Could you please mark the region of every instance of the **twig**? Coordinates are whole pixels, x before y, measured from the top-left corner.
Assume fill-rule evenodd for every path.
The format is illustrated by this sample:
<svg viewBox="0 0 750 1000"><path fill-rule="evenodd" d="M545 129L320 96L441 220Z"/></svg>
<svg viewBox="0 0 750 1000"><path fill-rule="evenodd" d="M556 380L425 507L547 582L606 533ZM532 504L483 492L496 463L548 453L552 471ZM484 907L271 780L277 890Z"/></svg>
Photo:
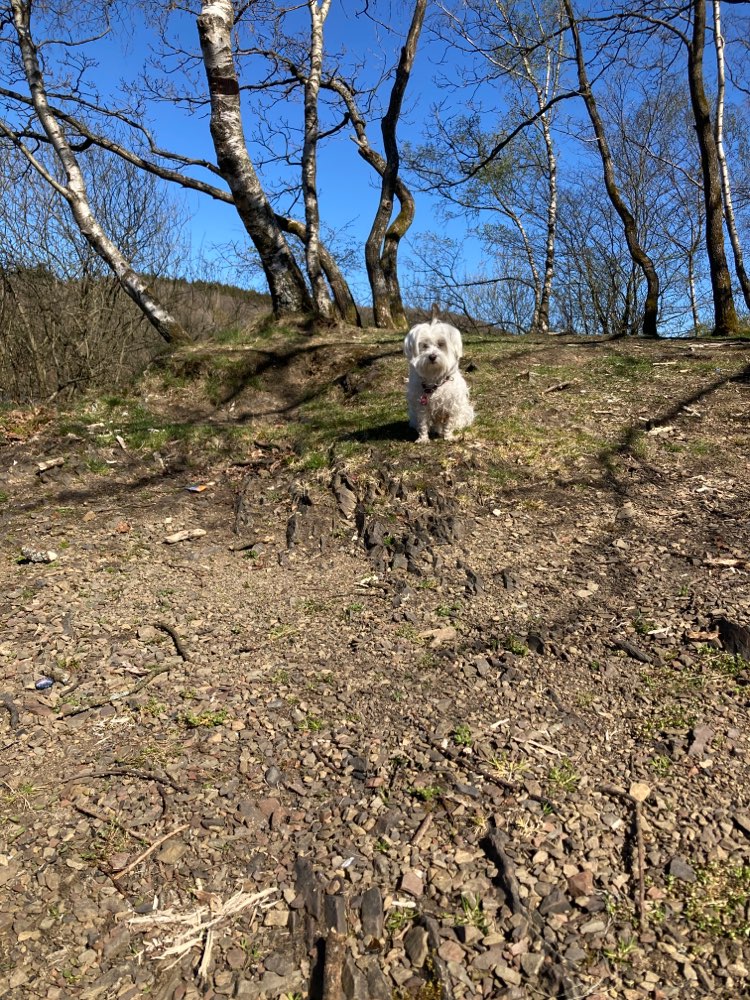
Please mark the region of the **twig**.
<svg viewBox="0 0 750 1000"><path fill-rule="evenodd" d="M197 972L197 978L200 984L207 984L208 980L208 972L211 962L215 933L213 928L209 927L206 932L201 960Z"/></svg>
<svg viewBox="0 0 750 1000"><path fill-rule="evenodd" d="M419 846L424 838L430 827L432 825L433 817L432 813L427 813L414 835L411 842L412 846Z"/></svg>
<svg viewBox="0 0 750 1000"><path fill-rule="evenodd" d="M154 622L154 627L168 634L172 639L178 653L185 662L189 659L189 655L185 650L179 637L173 628L167 624L159 621L160 622Z"/></svg>
<svg viewBox="0 0 750 1000"><path fill-rule="evenodd" d="M524 796L543 805L550 805L550 799L546 796L537 794L529 791L523 787L500 776L483 767L477 758L466 758L470 763L471 770L483 777L488 781L501 787L512 794ZM459 758L454 756L436 740L425 734L430 745L439 752L448 760L455 764L459 764Z"/></svg>
<svg viewBox="0 0 750 1000"><path fill-rule="evenodd" d="M642 803L628 792L611 784L604 784L597 787L598 792L621 798L634 805L634 822L638 863L638 888L637 905L639 922L642 929L646 929L647 917L645 905L645 853L642 823Z"/></svg>
<svg viewBox="0 0 750 1000"><path fill-rule="evenodd" d="M4 707L10 714L10 728L15 729L18 727L20 719L19 711L9 694L5 693L0 693L0 706Z"/></svg>
<svg viewBox="0 0 750 1000"><path fill-rule="evenodd" d="M635 800L635 817L636 837L638 856L639 877L638 888L638 913L641 930L645 930L647 925L647 917L645 903L645 854L642 823L642 802Z"/></svg>
<svg viewBox="0 0 750 1000"><path fill-rule="evenodd" d="M72 802L72 805L75 810L86 816L97 820L105 824L113 824L118 829L127 834L134 839L146 844L149 843L148 839L137 833L123 824L115 816L107 817L79 803Z"/></svg>
<svg viewBox="0 0 750 1000"><path fill-rule="evenodd" d="M106 697L81 706L67 713L60 713L57 717L58 720L71 718L89 711L111 704L116 701L122 700L130 697L138 693L149 684L158 676L169 671L171 666L165 665L151 671L131 689L127 691L110 695Z"/></svg>
<svg viewBox="0 0 750 1000"><path fill-rule="evenodd" d="M325 944L325 961L323 973L323 987L322 1000L339 1000L343 997L342 988L342 972L345 954L346 937L331 929L327 936Z"/></svg>
<svg viewBox="0 0 750 1000"><path fill-rule="evenodd" d="M176 782L168 776L162 776L155 773L132 768L122 767L104 769L103 770L82 772L67 779L68 783L90 778L100 778L114 776L127 776L154 781L168 785L177 791L185 793L187 789Z"/></svg>
<svg viewBox="0 0 750 1000"><path fill-rule="evenodd" d="M144 851L128 866L112 876L114 880L118 880L127 875L167 840L187 829L189 824L183 824L161 837L153 843Z"/></svg>

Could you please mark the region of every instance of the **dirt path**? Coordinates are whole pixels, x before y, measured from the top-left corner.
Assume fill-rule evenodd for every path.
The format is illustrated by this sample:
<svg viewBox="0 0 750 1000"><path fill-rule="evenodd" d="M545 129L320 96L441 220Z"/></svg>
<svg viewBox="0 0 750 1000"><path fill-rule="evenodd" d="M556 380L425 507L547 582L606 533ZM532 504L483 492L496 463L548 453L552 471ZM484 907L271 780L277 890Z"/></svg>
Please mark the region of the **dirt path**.
<svg viewBox="0 0 750 1000"><path fill-rule="evenodd" d="M314 462L325 431L290 389L316 376L332 387L326 408L349 406L354 424L393 389L394 353L379 344L287 382L238 386L233 406L223 398L210 420L239 421L263 397L311 450L255 425L240 466L194 444L189 465L161 447L133 447L129 431L98 446L54 421L36 430L19 414L0 454L2 594L0 604L0 998L325 998L738 997L750 995L749 538L750 480L744 347L724 347L728 378L703 353L677 394L675 345L637 345L611 354L651 365L645 386L591 377L592 348L515 345L502 358L476 344L473 389L485 415L465 441L426 449L367 425L353 447ZM23 547L57 554L53 562L17 561ZM607 449L572 446L594 433L604 435ZM184 407L188 389L159 404ZM66 459L40 473L38 462ZM170 535L202 532L170 544Z"/></svg>

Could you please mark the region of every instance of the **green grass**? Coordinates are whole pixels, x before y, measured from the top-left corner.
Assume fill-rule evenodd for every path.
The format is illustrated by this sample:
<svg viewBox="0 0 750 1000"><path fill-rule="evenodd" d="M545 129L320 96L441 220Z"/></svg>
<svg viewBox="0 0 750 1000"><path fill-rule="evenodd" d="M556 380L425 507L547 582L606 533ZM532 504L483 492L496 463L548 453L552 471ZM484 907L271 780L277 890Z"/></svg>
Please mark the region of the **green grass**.
<svg viewBox="0 0 750 1000"><path fill-rule="evenodd" d="M619 379L632 380L641 380L653 375L653 363L645 358L640 358L625 354L613 353L599 359L597 364L592 366L592 375L607 376Z"/></svg>
<svg viewBox="0 0 750 1000"><path fill-rule="evenodd" d="M674 882L671 887L684 902L684 916L693 926L711 936L736 940L750 938L750 921L747 908L750 901L750 865L736 865L726 860L695 867L697 881L693 883Z"/></svg>

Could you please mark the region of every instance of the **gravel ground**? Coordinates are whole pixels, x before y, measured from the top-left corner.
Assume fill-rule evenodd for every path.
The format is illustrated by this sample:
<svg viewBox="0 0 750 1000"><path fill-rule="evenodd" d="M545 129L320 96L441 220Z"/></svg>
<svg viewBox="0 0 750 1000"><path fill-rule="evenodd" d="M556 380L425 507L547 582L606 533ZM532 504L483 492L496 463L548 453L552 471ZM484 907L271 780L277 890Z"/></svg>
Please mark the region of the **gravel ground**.
<svg viewBox="0 0 750 1000"><path fill-rule="evenodd" d="M733 998L750 996L749 542L750 474L746 453L723 437L731 415L746 413L748 386L738 379L719 392L701 432L716 444L711 456L613 451L608 463L556 472L517 487L492 486L480 433L454 445L404 446L396 462L371 448L366 466L336 460L328 469L299 469L279 445L258 445L239 466L212 460L185 468L153 452L99 447L110 474L92 471L91 444L48 427L8 434L0 453L2 593L0 611L0 998L24 998L372 998Z"/></svg>

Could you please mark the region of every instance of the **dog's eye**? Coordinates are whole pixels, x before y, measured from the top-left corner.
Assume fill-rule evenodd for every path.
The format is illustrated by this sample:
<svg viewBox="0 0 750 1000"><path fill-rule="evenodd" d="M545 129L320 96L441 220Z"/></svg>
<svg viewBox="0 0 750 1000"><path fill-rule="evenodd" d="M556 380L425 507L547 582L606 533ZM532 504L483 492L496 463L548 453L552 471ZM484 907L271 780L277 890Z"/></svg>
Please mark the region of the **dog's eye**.
<svg viewBox="0 0 750 1000"><path fill-rule="evenodd" d="M438 343L438 347L442 349L444 349L447 343L443 340L439 340Z"/></svg>

